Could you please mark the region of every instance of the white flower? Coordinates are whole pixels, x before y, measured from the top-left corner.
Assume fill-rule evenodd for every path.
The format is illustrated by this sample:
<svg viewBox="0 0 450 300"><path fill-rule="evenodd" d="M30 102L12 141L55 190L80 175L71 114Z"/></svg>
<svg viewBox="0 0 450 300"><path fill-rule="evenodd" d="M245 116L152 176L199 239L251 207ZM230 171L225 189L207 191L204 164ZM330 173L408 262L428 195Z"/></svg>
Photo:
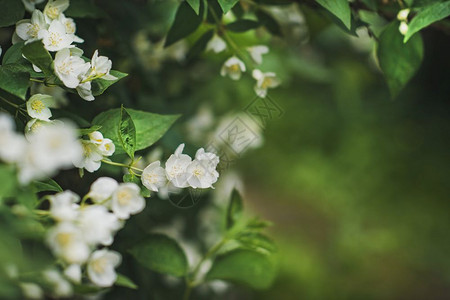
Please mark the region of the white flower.
<svg viewBox="0 0 450 300"><path fill-rule="evenodd" d="M107 80L117 80L118 78L114 76L109 74L110 71L112 66L112 62L108 57L104 56L98 56L98 50L96 50L93 55L93 56L91 60L91 73L90 77L101 78Z"/></svg>
<svg viewBox="0 0 450 300"><path fill-rule="evenodd" d="M75 47L71 45L74 40L74 36L66 33L66 28L61 22L57 20L53 20L49 25L48 29L41 29L38 33L38 38L42 40L45 48L49 51L55 52L66 48Z"/></svg>
<svg viewBox="0 0 450 300"><path fill-rule="evenodd" d="M112 178L106 177L101 177L96 180L92 184L89 192L88 195L95 203L101 203L103 202L112 196L113 192L117 189L119 185L117 181Z"/></svg>
<svg viewBox="0 0 450 300"><path fill-rule="evenodd" d="M46 126L53 125L58 122L57 121L59 120L48 120L30 119L32 120L28 121L25 127L25 136L28 140L30 136L30 135L37 132L39 130Z"/></svg>
<svg viewBox="0 0 450 300"><path fill-rule="evenodd" d="M407 21L409 13L410 13L410 9L408 7L407 9L403 9L399 11L397 15L397 19L400 21Z"/></svg>
<svg viewBox="0 0 450 300"><path fill-rule="evenodd" d="M69 0L49 0L44 9L44 14L48 21L53 20L59 18L60 14L64 12L69 6Z"/></svg>
<svg viewBox="0 0 450 300"><path fill-rule="evenodd" d="M81 266L77 264L72 264L70 265L64 269L64 275L71 281L79 284L81 281L82 274L81 273Z"/></svg>
<svg viewBox="0 0 450 300"><path fill-rule="evenodd" d="M216 34L214 34L213 38L209 41L206 47L206 51L211 51L211 50L215 53L219 53L225 50L227 46L224 40L221 38Z"/></svg>
<svg viewBox="0 0 450 300"><path fill-rule="evenodd" d="M117 273L116 275L115 269L121 262L121 255L117 252L105 249L101 249L93 252L91 256L87 265L87 273L90 280L96 285L100 287L108 287L113 285L117 278Z"/></svg>
<svg viewBox="0 0 450 300"><path fill-rule="evenodd" d="M98 145L98 151L104 156L111 156L115 151L115 146L111 139L105 138L102 143Z"/></svg>
<svg viewBox="0 0 450 300"><path fill-rule="evenodd" d="M255 69L252 74L253 78L257 81L255 86L254 89L257 95L262 98L266 97L268 88L272 88L277 87L280 83L280 82L277 78L275 73L271 72L268 72L264 73L258 69Z"/></svg>
<svg viewBox="0 0 450 300"><path fill-rule="evenodd" d="M8 115L4 113L0 113L0 159L6 162L11 163L16 162L21 160L25 152L27 144L25 138L21 135L16 134L14 130L15 126L13 119Z"/></svg>
<svg viewBox="0 0 450 300"><path fill-rule="evenodd" d="M68 297L72 296L73 292L73 289L71 284L66 280L63 277L57 270L51 269L43 272L43 276L45 280L49 282L52 286L53 290L52 291L54 296L58 297Z"/></svg>
<svg viewBox="0 0 450 300"><path fill-rule="evenodd" d="M87 101L91 101L95 100L91 90L91 81L86 81L87 82L82 83L76 87L76 89L78 93L81 98ZM81 77L83 81L84 80L85 80L85 77Z"/></svg>
<svg viewBox="0 0 450 300"><path fill-rule="evenodd" d="M58 19L64 26L65 28L66 34L71 35L73 39L73 42L79 43L83 43L85 41L79 37L75 35L76 31L76 25L73 19L72 18L68 18L63 14L61 13Z"/></svg>
<svg viewBox="0 0 450 300"><path fill-rule="evenodd" d="M59 257L71 264L81 264L85 262L88 258L90 253L90 249L84 239L83 234L79 228L72 223L67 222L63 222L56 225L56 226L50 229L47 235L47 242L55 256Z"/></svg>
<svg viewBox="0 0 450 300"><path fill-rule="evenodd" d="M408 27L409 27L407 23L403 21L400 23L399 30L402 35L406 35L406 34L408 31Z"/></svg>
<svg viewBox="0 0 450 300"><path fill-rule="evenodd" d="M191 187L196 188L211 188L212 186L217 180L219 176L218 171L217 173L216 168L219 162L219 158L215 153L205 152L203 148L200 148L196 154L196 159L188 166L187 171L190 175L188 181Z"/></svg>
<svg viewBox="0 0 450 300"><path fill-rule="evenodd" d="M88 134L89 138L92 143L97 144L97 145L102 143L104 138L102 133L98 131L94 131Z"/></svg>
<svg viewBox="0 0 450 300"><path fill-rule="evenodd" d="M71 51L68 49L64 49L57 52L55 56L54 64L54 68L55 72L59 79L63 82L66 87L71 88L75 88L79 85L81 80L80 77L83 74L90 68L90 64L85 62L82 58L76 55L72 55Z"/></svg>
<svg viewBox="0 0 450 300"><path fill-rule="evenodd" d="M174 154L172 154L166 162L165 167L166 171L166 175L169 181L176 187L181 188L188 187L189 185L187 181L189 177L189 175L186 170L188 166L192 160L190 156L182 153L184 148L184 144L179 145Z"/></svg>
<svg viewBox="0 0 450 300"><path fill-rule="evenodd" d="M34 283L28 283L22 282L24 283L20 283L20 287L22 290L24 297L26 297L28 299L42 299L44 295L44 293L41 287L38 285Z"/></svg>
<svg viewBox="0 0 450 300"><path fill-rule="evenodd" d="M111 245L113 241L113 236L117 230L121 228L122 224L114 214L110 213L106 207L101 205L90 205L80 210L80 214L78 218L77 223L81 231L84 241L90 245L95 246L99 244L106 245Z"/></svg>
<svg viewBox="0 0 450 300"><path fill-rule="evenodd" d="M167 182L166 174L165 169L160 166L160 161L155 161L147 166L143 171L141 178L142 184L148 189L152 191L156 191L157 192L159 188L165 186Z"/></svg>
<svg viewBox="0 0 450 300"><path fill-rule="evenodd" d="M37 94L35 94L28 100L26 104L28 115L33 118L41 120L49 120L49 119L52 115L52 114L49 108L53 103L53 97L49 95Z"/></svg>
<svg viewBox="0 0 450 300"><path fill-rule="evenodd" d="M121 183L112 196L111 208L115 215L120 219L128 219L131 214L136 214L142 211L145 207L145 202L144 198L140 194L140 190L139 186L133 183Z"/></svg>
<svg viewBox="0 0 450 300"><path fill-rule="evenodd" d="M27 19L19 21L16 25L16 29L15 32L18 37L23 40L27 43L37 40L39 32L48 28L45 18L41 11L35 10L32 14L31 20Z"/></svg>
<svg viewBox="0 0 450 300"><path fill-rule="evenodd" d="M82 140L81 142L83 149L83 157L81 161L75 162L74 161L74 165L78 168L83 168L92 173L93 172L99 169L101 165L101 161L103 158L103 154L99 153L97 145L93 143L90 141Z"/></svg>
<svg viewBox="0 0 450 300"><path fill-rule="evenodd" d="M38 4L42 3L45 0L22 0L23 4L24 4L25 8L28 12L33 12L35 9L35 5Z"/></svg>
<svg viewBox="0 0 450 300"><path fill-rule="evenodd" d="M259 46L248 47L247 50L252 58L257 64L261 64L262 62L262 56L263 54L267 54L269 52L269 48L267 46L263 45L257 45Z"/></svg>
<svg viewBox="0 0 450 300"><path fill-rule="evenodd" d="M70 191L66 191L59 193L49 197L50 201L50 215L56 220L60 222L69 221L74 221L78 217L79 213L79 207L76 203L80 200L78 195Z"/></svg>
<svg viewBox="0 0 450 300"><path fill-rule="evenodd" d="M239 59L235 56L233 56L227 60L223 65L220 72L221 76L224 76L229 75L230 78L234 80L239 80L241 77L242 72L245 72L246 70L245 64Z"/></svg>

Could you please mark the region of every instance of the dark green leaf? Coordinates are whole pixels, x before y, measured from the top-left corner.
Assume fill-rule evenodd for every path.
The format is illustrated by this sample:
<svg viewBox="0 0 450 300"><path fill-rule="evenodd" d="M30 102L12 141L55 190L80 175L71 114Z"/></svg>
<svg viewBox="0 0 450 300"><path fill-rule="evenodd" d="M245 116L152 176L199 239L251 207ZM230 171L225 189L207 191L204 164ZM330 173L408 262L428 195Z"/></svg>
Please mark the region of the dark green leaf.
<svg viewBox="0 0 450 300"><path fill-rule="evenodd" d="M239 220L242 216L243 206L243 202L241 197L238 191L237 190L233 190L231 197L230 202L227 209L226 222L226 228L228 229L234 226Z"/></svg>
<svg viewBox="0 0 450 300"><path fill-rule="evenodd" d="M100 95L108 88L112 85L117 82L121 79L129 75L115 70L110 70L110 74L118 78L117 80L111 80L97 79L92 82L92 92L94 96L96 96Z"/></svg>
<svg viewBox="0 0 450 300"><path fill-rule="evenodd" d="M70 16L68 17L83 18L98 18L106 16L105 12L98 7L92 0L79 0L75 1L71 1L70 4L69 8L65 11L65 15Z"/></svg>
<svg viewBox="0 0 450 300"><path fill-rule="evenodd" d="M225 14L232 8L234 7L239 0L218 0L219 5L220 5L223 12Z"/></svg>
<svg viewBox="0 0 450 300"><path fill-rule="evenodd" d="M53 70L52 63L53 65L53 60L50 54L44 47L41 41L36 41L26 45L22 48L22 52L26 59L41 69L46 76L50 76L53 75Z"/></svg>
<svg viewBox="0 0 450 300"><path fill-rule="evenodd" d="M122 105L121 110L121 116L118 128L118 134L120 142L122 147L128 155L133 161L134 158L134 153L136 149L136 130L135 125L131 117L125 108Z"/></svg>
<svg viewBox="0 0 450 300"><path fill-rule="evenodd" d="M132 280L125 276L121 274L117 274L117 278L115 284L116 286L120 286L125 287L132 289L138 289L138 287Z"/></svg>
<svg viewBox="0 0 450 300"><path fill-rule="evenodd" d="M7 92L20 98L24 100L26 99L26 94L29 87L29 80L30 76L29 73L23 71L23 69L20 65L16 64L10 64L6 65L0 66L0 88Z"/></svg>
<svg viewBox="0 0 450 300"><path fill-rule="evenodd" d="M222 10L217 0L207 0L208 6L207 12L207 16L206 20L208 23L215 24L221 20L223 16Z"/></svg>
<svg viewBox="0 0 450 300"><path fill-rule="evenodd" d="M392 96L396 97L400 91L412 77L420 67L424 55L423 42L420 35L416 35L409 40L405 45L403 42L403 37L398 29L399 23L400 22L394 21L386 28L380 36L377 52L379 63L391 92Z"/></svg>
<svg viewBox="0 0 450 300"><path fill-rule="evenodd" d="M246 285L256 289L264 289L269 287L272 283L276 274L276 268L274 263L269 256L255 251L242 249L237 249L219 256L215 259L211 268L206 276L206 280L220 279Z"/></svg>
<svg viewBox="0 0 450 300"><path fill-rule="evenodd" d="M265 12L262 10L256 10L256 15L261 24L271 33L275 35L281 36L283 35L280 26L276 20L269 14Z"/></svg>
<svg viewBox="0 0 450 300"><path fill-rule="evenodd" d="M25 13L25 9L23 4L22 1L14 0L0 0L0 27L4 27L8 26L13 25L18 21L22 19L23 19Z"/></svg>
<svg viewBox="0 0 450 300"><path fill-rule="evenodd" d="M214 31L212 30L208 30L210 31L205 32L195 43L190 49L187 55L187 59L190 60L196 57L205 50L206 47L208 43L214 35Z"/></svg>
<svg viewBox="0 0 450 300"><path fill-rule="evenodd" d="M80 135L87 135L95 131L97 131L101 129L101 126L97 125L95 125L88 128L78 129L79 136Z"/></svg>
<svg viewBox="0 0 450 300"><path fill-rule="evenodd" d="M254 2L266 5L288 5L293 3L293 0L257 0Z"/></svg>
<svg viewBox="0 0 450 300"><path fill-rule="evenodd" d="M231 31L236 32L243 32L257 28L261 25L258 21L242 19L226 25L226 28Z"/></svg>
<svg viewBox="0 0 450 300"><path fill-rule="evenodd" d="M136 245L132 247L129 251L136 259L140 264L150 269L160 273L168 274L180 277L186 275L188 268L188 262L185 253L175 240L161 234L152 234Z"/></svg>
<svg viewBox="0 0 450 300"><path fill-rule="evenodd" d="M319 4L329 11L339 19L340 19L347 28L347 29L351 29L351 11L348 0L316 0Z"/></svg>
<svg viewBox="0 0 450 300"><path fill-rule="evenodd" d="M2 63L3 65L7 64L16 63L20 63L26 60L22 57L22 49L24 45L24 42L20 42L13 45L4 53Z"/></svg>
<svg viewBox="0 0 450 300"><path fill-rule="evenodd" d="M197 15L199 15L200 8L200 4L201 0L186 0L189 5L190 5Z"/></svg>
<svg viewBox="0 0 450 300"><path fill-rule="evenodd" d="M31 184L33 184L34 191L35 193L47 191L62 192L63 192L63 190L57 182L52 179L49 179L45 181L35 181Z"/></svg>
<svg viewBox="0 0 450 300"><path fill-rule="evenodd" d="M417 32L429 25L435 22L445 18L450 15L450 1L440 3L436 3L425 8L419 11L418 13L412 20L409 24L408 30L404 38L404 42L406 42Z"/></svg>
<svg viewBox="0 0 450 300"><path fill-rule="evenodd" d="M202 21L202 16L203 4L200 4L200 13L198 14L195 13L187 2L182 2L178 8L177 13L176 11L175 19L167 35L165 43L165 47L169 46L182 39L186 37L192 33L198 28Z"/></svg>

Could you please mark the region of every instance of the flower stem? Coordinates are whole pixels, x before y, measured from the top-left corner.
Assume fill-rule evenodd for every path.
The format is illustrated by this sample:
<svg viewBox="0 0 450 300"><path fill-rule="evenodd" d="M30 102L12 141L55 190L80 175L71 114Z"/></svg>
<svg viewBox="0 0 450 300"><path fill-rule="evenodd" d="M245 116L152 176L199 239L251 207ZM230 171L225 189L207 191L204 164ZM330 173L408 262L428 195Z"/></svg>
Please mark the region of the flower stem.
<svg viewBox="0 0 450 300"><path fill-rule="evenodd" d="M103 162L110 165L123 167L133 170L141 172L143 172L143 170L132 166L131 164L129 165L124 164L111 161L107 160L103 160L105 159L101 160Z"/></svg>

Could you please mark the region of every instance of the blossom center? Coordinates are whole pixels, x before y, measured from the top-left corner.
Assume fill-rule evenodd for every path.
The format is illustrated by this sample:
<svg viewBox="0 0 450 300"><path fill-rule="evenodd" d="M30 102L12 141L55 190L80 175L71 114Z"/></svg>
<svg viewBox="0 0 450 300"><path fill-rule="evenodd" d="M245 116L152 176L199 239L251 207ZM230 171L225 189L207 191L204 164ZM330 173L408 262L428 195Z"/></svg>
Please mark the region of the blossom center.
<svg viewBox="0 0 450 300"><path fill-rule="evenodd" d="M31 104L32 111L33 110L37 112L37 113L41 113L42 111L45 107L44 103L40 100L34 100Z"/></svg>
<svg viewBox="0 0 450 300"><path fill-rule="evenodd" d="M119 191L117 195L117 198L120 205L128 205L131 201L132 198L130 194L126 191L122 190L123 191Z"/></svg>
<svg viewBox="0 0 450 300"><path fill-rule="evenodd" d="M59 33L55 32L51 32L50 35L49 39L50 43L53 46L57 46L60 42L61 44L62 39L61 35Z"/></svg>
<svg viewBox="0 0 450 300"><path fill-rule="evenodd" d="M62 247L66 247L70 245L71 243L73 238L71 233L59 233L56 238L58 242Z"/></svg>
<svg viewBox="0 0 450 300"><path fill-rule="evenodd" d="M36 38L38 34L38 32L40 28L38 24L30 24L29 26L28 24L28 29L27 34L33 38Z"/></svg>
<svg viewBox="0 0 450 300"><path fill-rule="evenodd" d="M100 258L95 260L91 263L91 265L93 269L96 273L104 273L105 270L107 265L108 264L106 259L104 258Z"/></svg>

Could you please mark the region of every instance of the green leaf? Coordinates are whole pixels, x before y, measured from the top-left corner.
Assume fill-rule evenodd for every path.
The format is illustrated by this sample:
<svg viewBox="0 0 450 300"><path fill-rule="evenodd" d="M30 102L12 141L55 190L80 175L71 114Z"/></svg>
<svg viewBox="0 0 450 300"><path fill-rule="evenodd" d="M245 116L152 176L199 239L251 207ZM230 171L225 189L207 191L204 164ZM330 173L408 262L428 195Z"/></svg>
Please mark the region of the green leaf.
<svg viewBox="0 0 450 300"><path fill-rule="evenodd" d="M244 246L251 249L256 250L261 250L261 249L271 253L276 252L277 248L275 244L272 239L261 233L257 232L244 232L240 234L239 234L236 239L237 240Z"/></svg>
<svg viewBox="0 0 450 300"><path fill-rule="evenodd" d="M6 65L0 66L0 88L7 92L20 98L24 100L26 99L26 94L29 87L29 80L30 76L29 73L23 71L23 69L20 65L16 64L10 64Z"/></svg>
<svg viewBox="0 0 450 300"><path fill-rule="evenodd" d="M255 251L242 249L237 249L219 256L215 259L211 268L206 276L206 280L220 279L246 285L256 289L264 289L270 287L276 275L276 269L275 264L269 256Z"/></svg>
<svg viewBox="0 0 450 300"><path fill-rule="evenodd" d="M36 41L26 45L22 48L22 52L26 59L41 69L46 76L53 76L53 70L52 63L53 65L53 60L50 54L44 47L41 41Z"/></svg>
<svg viewBox="0 0 450 300"><path fill-rule="evenodd" d="M14 63L20 63L26 60L22 57L22 49L24 45L24 42L20 42L13 45L4 53L2 63L4 65Z"/></svg>
<svg viewBox="0 0 450 300"><path fill-rule="evenodd" d="M133 161L134 158L134 153L136 149L136 129L133 121L131 117L127 111L122 104L121 111L121 116L118 128L118 134L120 142L122 147L128 155Z"/></svg>
<svg viewBox="0 0 450 300"><path fill-rule="evenodd" d="M130 182L135 183L139 185L140 183L140 181L138 177L133 175L134 174L124 174L123 178L123 182Z"/></svg>
<svg viewBox="0 0 450 300"><path fill-rule="evenodd" d="M180 277L186 275L188 270L188 262L185 253L175 240L161 234L152 234L136 245L132 247L129 251L141 265L157 272L176 276Z"/></svg>
<svg viewBox="0 0 450 300"><path fill-rule="evenodd" d="M188 61L196 57L205 50L206 47L209 41L210 41L214 34L214 30L210 30L206 32L205 32L194 44L190 49L186 56Z"/></svg>
<svg viewBox="0 0 450 300"><path fill-rule="evenodd" d="M450 15L450 1L445 1L447 2L438 3L428 6L418 12L416 16L412 19L408 26L408 30L404 38L405 43L417 32L429 25L435 22L445 18Z"/></svg>
<svg viewBox="0 0 450 300"><path fill-rule="evenodd" d="M226 228L228 229L234 226L239 220L242 216L243 206L243 202L241 197L238 191L237 190L233 190L231 197L230 202L227 209L226 222Z"/></svg>
<svg viewBox="0 0 450 300"><path fill-rule="evenodd" d="M208 23L215 24L222 19L223 16L222 9L218 2L217 1L219 0L207 0L208 9L207 10L207 15L206 20Z"/></svg>
<svg viewBox="0 0 450 300"><path fill-rule="evenodd" d="M226 25L226 28L231 31L236 32L243 32L257 28L261 25L258 21L242 19Z"/></svg>
<svg viewBox="0 0 450 300"><path fill-rule="evenodd" d="M239 0L218 0L218 2L221 7L224 14L226 14L230 9L234 7Z"/></svg>
<svg viewBox="0 0 450 300"><path fill-rule="evenodd" d="M115 284L116 286L120 286L125 287L132 289L138 289L138 287L132 280L125 276L121 274L117 274L117 278Z"/></svg>
<svg viewBox="0 0 450 300"><path fill-rule="evenodd" d="M161 115L132 109L128 109L127 111L131 117L134 123L136 131L136 151L144 149L150 146L160 139L173 123L178 119L179 115ZM92 122L93 124L102 126L102 134L106 137L111 139L114 143L117 146L121 145L118 134L118 130L121 115L120 113L120 109L114 109L103 112L95 117ZM121 147L116 147L115 154L125 153L124 149Z"/></svg>
<svg viewBox="0 0 450 300"><path fill-rule="evenodd" d="M98 18L106 16L105 12L98 7L92 0L78 0L76 1L71 1L70 4L69 8L65 11L65 15L70 17L81 18Z"/></svg>
<svg viewBox="0 0 450 300"><path fill-rule="evenodd" d="M28 189L23 189L19 190L19 192L17 196L17 199L18 203L19 203L30 209L34 208L38 201L36 194L31 190L33 189L26 188Z"/></svg>
<svg viewBox="0 0 450 300"><path fill-rule="evenodd" d="M280 26L276 20L269 14L265 12L262 10L257 10L255 14L262 25L271 33L275 35L281 36L283 35Z"/></svg>
<svg viewBox="0 0 450 300"><path fill-rule="evenodd" d="M95 131L96 131L100 130L102 126L97 125L93 125L95 126L92 126L88 128L78 129L78 134L81 135L87 135Z"/></svg>
<svg viewBox="0 0 450 300"><path fill-rule="evenodd" d="M0 0L0 27L4 27L8 26L13 25L18 21L22 19L23 19L25 13L25 9L23 4L22 1L14 0Z"/></svg>
<svg viewBox="0 0 450 300"><path fill-rule="evenodd" d="M167 35L165 43L165 47L169 46L182 39L186 37L192 33L198 28L202 21L203 12L203 5L204 4L200 3L200 10L199 15L195 13L187 2L182 2L178 8L177 13L176 11L175 19Z"/></svg>
<svg viewBox="0 0 450 300"><path fill-rule="evenodd" d="M339 19L341 20L346 27L350 30L351 28L351 11L348 0L316 0L319 4L329 11Z"/></svg>
<svg viewBox="0 0 450 300"><path fill-rule="evenodd" d="M63 190L57 182L52 179L49 179L45 181L35 181L31 184L33 184L33 188L35 193L47 191L62 192L63 192Z"/></svg>
<svg viewBox="0 0 450 300"><path fill-rule="evenodd" d="M396 97L401 90L412 77L420 67L424 55L423 42L421 36L417 35L412 38L405 44L403 42L403 37L398 29L399 23L400 22L394 21L386 28L380 36L379 42L377 50L377 54L380 66L384 74L392 96Z"/></svg>
<svg viewBox="0 0 450 300"><path fill-rule="evenodd" d="M118 78L115 80L107 80L99 78L100 79L95 79L92 83L92 92L94 96L98 96L102 94L108 88L112 85L117 82L121 79L129 75L115 70L110 70L110 74Z"/></svg>
<svg viewBox="0 0 450 300"><path fill-rule="evenodd" d="M197 15L199 15L200 7L200 0L186 0L189 5L190 5Z"/></svg>
<svg viewBox="0 0 450 300"><path fill-rule="evenodd" d="M11 196L11 194L16 188L17 184L16 175L12 166L6 165L0 165L0 199L6 196Z"/></svg>

